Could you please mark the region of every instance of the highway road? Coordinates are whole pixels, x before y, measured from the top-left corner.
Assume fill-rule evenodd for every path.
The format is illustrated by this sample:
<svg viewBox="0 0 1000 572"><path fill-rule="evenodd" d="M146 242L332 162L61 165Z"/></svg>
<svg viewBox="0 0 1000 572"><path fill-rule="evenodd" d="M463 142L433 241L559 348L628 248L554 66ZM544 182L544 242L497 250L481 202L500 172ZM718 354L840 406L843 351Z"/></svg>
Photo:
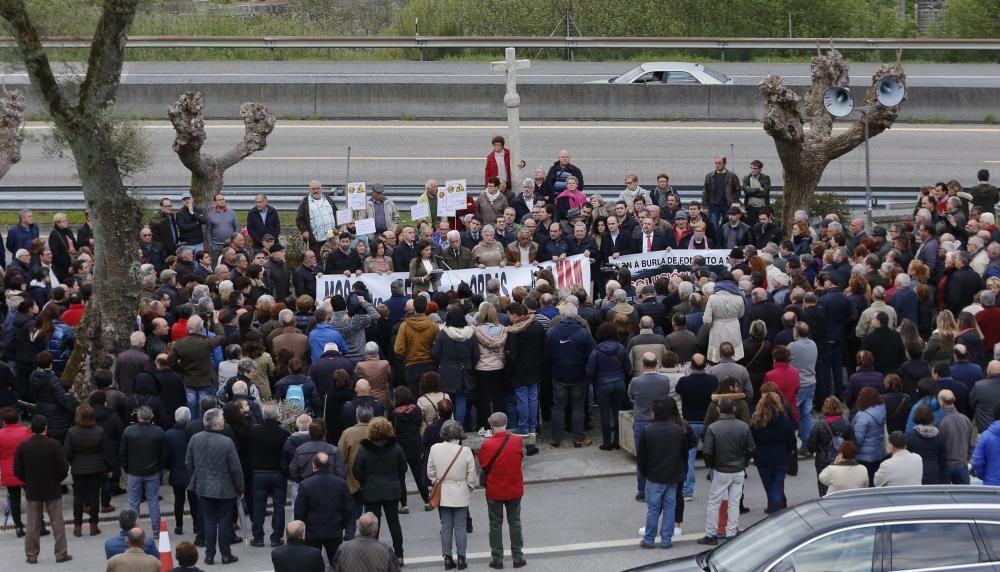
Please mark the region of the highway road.
<svg viewBox="0 0 1000 572"><path fill-rule="evenodd" d="M503 84L503 75L491 72L487 62L352 62L196 61L192 62L129 62L125 64L123 82L140 84L224 82L243 83L333 82L400 83L480 83ZM908 64L904 62L910 86L951 86L1000 87L1000 64ZM530 69L518 71L520 81L528 83L573 84L609 78L624 72L641 62L533 62ZM778 63L709 63L708 65L732 76L737 84L756 85L766 74L775 73L784 76L789 84L804 85L809 83L809 65ZM878 65L854 62L851 66L851 85L866 85ZM6 72L0 76L11 84L28 83L24 72ZM534 53L521 53L519 57L532 57ZM64 73L72 73L64 67Z"/></svg>
<svg viewBox="0 0 1000 572"><path fill-rule="evenodd" d="M419 184L428 178L442 180L465 178L475 185L481 184L485 158L493 135L505 133L505 124L494 122L363 122L279 121L266 149L230 169L225 179L229 185L306 185L311 178L338 185L346 183L348 146L351 150L350 179L389 184ZM583 169L586 184L623 184L625 172L636 171L642 185L654 185L657 172L667 171L676 185L700 185L716 154L728 155L734 168L742 177L752 159L760 159L775 183L783 178L773 143L758 123L642 122L528 122L521 133L529 173L536 165L547 169L562 148L570 149L573 162ZM871 141L872 186L917 186L955 178L967 186L973 185L978 168L992 168L1000 179L1000 125L899 125ZM45 157L42 141L49 128L43 123L30 123L22 152L23 160L9 171L0 186L49 186L78 185L72 160ZM167 120L141 124L152 148L153 164L133 181L140 185L186 185L190 177L172 150L173 130ZM860 148L830 164L820 185L831 188L864 186L864 157ZM207 153L221 153L241 138L243 127L239 122L208 122Z"/></svg>

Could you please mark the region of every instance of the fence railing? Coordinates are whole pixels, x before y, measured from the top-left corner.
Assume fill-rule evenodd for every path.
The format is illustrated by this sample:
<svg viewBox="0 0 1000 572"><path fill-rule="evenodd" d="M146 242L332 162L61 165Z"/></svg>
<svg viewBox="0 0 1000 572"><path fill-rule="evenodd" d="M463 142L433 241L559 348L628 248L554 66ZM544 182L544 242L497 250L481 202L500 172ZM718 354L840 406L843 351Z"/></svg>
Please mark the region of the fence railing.
<svg viewBox="0 0 1000 572"><path fill-rule="evenodd" d="M26 207L46 211L61 210L65 211L82 210L86 208L82 192L79 187L0 187L0 211L15 211ZM295 210L307 191L306 186L227 186L225 190L228 204L239 212L253 207L255 194L263 193L268 196L270 205L281 211ZM916 200L916 190L908 187L880 187L872 190L876 200L873 209L880 211L911 209ZM386 197L392 199L401 210L408 212L424 189L419 185L385 185ZM135 188L134 193L150 202L151 209L161 197L169 197L179 204L179 198L182 193L189 190L189 186L144 186ZM865 189L857 187L840 187L836 188L820 188L818 192L833 192L844 197L852 210L863 210L865 203ZM616 200L623 186L591 186L586 189L587 194L599 194L607 201ZM691 186L673 186L684 201L700 199L702 188ZM781 187L774 187L772 191L772 200L781 195ZM342 188L335 195L340 203L343 199Z"/></svg>
<svg viewBox="0 0 1000 572"><path fill-rule="evenodd" d="M1000 39L878 38L813 38L645 37L440 37L418 36L298 37L216 37L134 36L127 39L127 48L188 49L256 48L272 50L281 49L319 49L480 48L500 49L508 47L523 48L583 49L699 49L724 50L731 49L754 50L792 49L809 50L832 44L840 50L1000 50ZM43 38L43 46L50 48L89 48L92 38L60 37ZM0 44L2 48L14 47L14 40L2 37Z"/></svg>

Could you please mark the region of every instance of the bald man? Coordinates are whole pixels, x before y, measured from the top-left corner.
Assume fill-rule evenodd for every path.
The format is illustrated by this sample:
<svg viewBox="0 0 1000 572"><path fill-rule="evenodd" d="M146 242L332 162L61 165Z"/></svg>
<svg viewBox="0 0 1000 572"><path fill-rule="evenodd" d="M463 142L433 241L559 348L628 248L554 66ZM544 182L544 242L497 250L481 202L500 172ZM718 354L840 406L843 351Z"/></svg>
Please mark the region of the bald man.
<svg viewBox="0 0 1000 572"><path fill-rule="evenodd" d="M352 426L357 422L356 414L357 408L361 406L367 406L371 408L375 417L381 416L385 416L385 408L380 400L370 395L371 389L370 382L362 377L355 383L355 397L346 403L342 407L339 419L341 427L347 428Z"/></svg>
<svg viewBox="0 0 1000 572"><path fill-rule="evenodd" d="M287 544L276 548L272 551L271 556L274 572L324 572L325 568L321 549L307 545L305 541L306 531L306 524L299 520L294 520L286 525Z"/></svg>
<svg viewBox="0 0 1000 572"><path fill-rule="evenodd" d="M958 412L955 406L956 398L955 394L949 389L942 389L937 396L942 412L942 416L937 425L945 445L946 466L944 475L942 475L942 484L969 484L970 478L968 467L968 462L975 447L976 441L971 421L964 415Z"/></svg>
<svg viewBox="0 0 1000 572"><path fill-rule="evenodd" d="M352 499L345 481L330 470L330 456L323 452L314 454L312 462L312 473L301 482L294 506L294 519L303 521L310 532L305 541L310 546L325 549L328 561L335 568L335 555L344 538L349 539L353 537Z"/></svg>
<svg viewBox="0 0 1000 572"><path fill-rule="evenodd" d="M114 556L107 561L106 570L110 572L158 572L160 568L160 563L158 558L145 554L144 549L146 538L143 530L135 526L126 533L127 550L123 553Z"/></svg>

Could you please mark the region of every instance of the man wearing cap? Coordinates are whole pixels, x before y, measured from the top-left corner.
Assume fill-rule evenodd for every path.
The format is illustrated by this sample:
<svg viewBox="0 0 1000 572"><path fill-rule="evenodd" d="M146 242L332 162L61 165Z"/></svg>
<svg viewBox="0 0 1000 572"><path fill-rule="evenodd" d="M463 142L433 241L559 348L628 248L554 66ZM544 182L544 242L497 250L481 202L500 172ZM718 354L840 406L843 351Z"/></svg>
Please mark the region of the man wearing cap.
<svg viewBox="0 0 1000 572"><path fill-rule="evenodd" d="M693 233L689 223L689 213L683 210L679 210L675 215L672 235L673 233L673 244L681 244L687 241L687 238L691 236Z"/></svg>
<svg viewBox="0 0 1000 572"><path fill-rule="evenodd" d="M275 244L270 249L268 258L264 265L267 277L267 283L270 294L278 301L286 300L290 296L291 274L286 263L286 253L283 247L279 244Z"/></svg>
<svg viewBox="0 0 1000 572"><path fill-rule="evenodd" d="M370 185L371 195L366 204L366 218L373 218L375 221L376 232L381 233L387 231L395 231L400 222L400 213L398 208L391 199L386 199L384 195L384 185L377 183Z"/></svg>
<svg viewBox="0 0 1000 572"><path fill-rule="evenodd" d="M247 231L252 241L253 248L258 249L263 249L263 240L266 235L270 235L273 238L279 236L281 231L281 225L277 210L268 204L268 197L264 194L257 194L255 198L255 206L248 211L246 222Z"/></svg>
<svg viewBox="0 0 1000 572"><path fill-rule="evenodd" d="M154 235L154 239L161 244L168 255L175 253L179 240L179 228L173 210L172 201L168 198L164 197L160 199L160 207L151 224L151 229Z"/></svg>
<svg viewBox="0 0 1000 572"><path fill-rule="evenodd" d="M728 223L723 226L721 231L722 239L719 247L729 249L738 247L742 247L750 243L752 231L751 227L742 221L742 210L737 206L731 206L728 211Z"/></svg>
<svg viewBox="0 0 1000 572"><path fill-rule="evenodd" d="M194 254L205 249L205 243L203 226L207 221L204 210L195 206L192 196L189 192L184 192L180 198L183 207L176 213L176 219L179 235L179 243L191 247Z"/></svg>
<svg viewBox="0 0 1000 572"><path fill-rule="evenodd" d="M769 243L780 244L783 237L783 233L780 227L773 222L773 210L769 207L763 207L758 214L758 223L753 226L752 235L752 242L756 248L762 249Z"/></svg>
<svg viewBox="0 0 1000 572"><path fill-rule="evenodd" d="M296 225L302 235L303 239L314 253L319 257L324 243L330 230L335 229L336 225L335 217L336 207L332 198L322 192L322 187L319 181L314 180L309 183L309 194L303 198L298 206L296 214Z"/></svg>

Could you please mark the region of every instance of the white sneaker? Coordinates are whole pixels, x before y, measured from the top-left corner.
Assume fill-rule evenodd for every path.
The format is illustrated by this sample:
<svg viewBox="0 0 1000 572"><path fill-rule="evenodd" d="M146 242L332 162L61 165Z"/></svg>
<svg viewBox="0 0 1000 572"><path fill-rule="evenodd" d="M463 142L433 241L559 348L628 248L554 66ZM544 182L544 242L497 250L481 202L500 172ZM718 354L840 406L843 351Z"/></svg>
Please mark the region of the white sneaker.
<svg viewBox="0 0 1000 572"><path fill-rule="evenodd" d="M481 436L485 438L491 438L492 436L492 431L488 429L480 429L478 433Z"/></svg>
<svg viewBox="0 0 1000 572"><path fill-rule="evenodd" d="M645 535L646 528L645 527L641 527L638 531L638 533L640 537L644 537Z"/></svg>
<svg viewBox="0 0 1000 572"><path fill-rule="evenodd" d="M677 537L681 535L682 535L682 528L676 525L673 531L673 537Z"/></svg>

